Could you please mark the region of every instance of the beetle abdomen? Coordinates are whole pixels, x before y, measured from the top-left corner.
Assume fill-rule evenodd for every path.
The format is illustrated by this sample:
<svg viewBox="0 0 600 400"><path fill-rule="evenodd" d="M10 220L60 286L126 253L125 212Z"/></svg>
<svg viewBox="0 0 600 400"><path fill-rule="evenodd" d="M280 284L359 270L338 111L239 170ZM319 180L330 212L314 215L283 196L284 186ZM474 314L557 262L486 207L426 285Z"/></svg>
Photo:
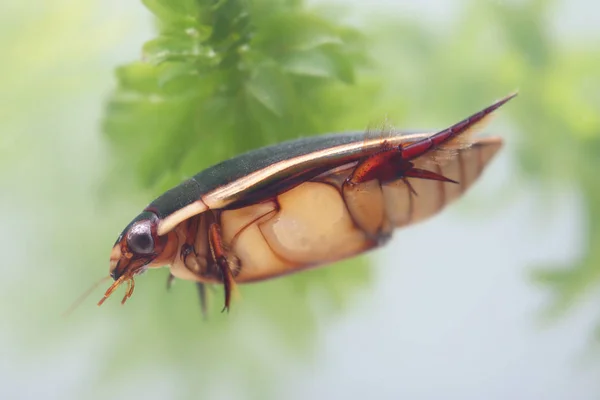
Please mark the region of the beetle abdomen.
<svg viewBox="0 0 600 400"><path fill-rule="evenodd" d="M423 221L436 214L464 194L473 184L481 174L492 158L503 144L500 140L490 139L481 139L468 148L458 151L456 155L445 162L435 163L428 159L415 161L415 166L426 169L430 169L459 183L453 183L411 178L406 179L410 187L402 180L383 185L383 191L385 199L386 214L396 228Z"/></svg>
<svg viewBox="0 0 600 400"><path fill-rule="evenodd" d="M309 267L331 262L357 254L370 248L373 244L355 224L338 190L329 184L318 182L306 182L278 196L272 201L233 210L224 211L221 215L224 240L240 262L240 270L236 282L244 282L266 279Z"/></svg>
<svg viewBox="0 0 600 400"><path fill-rule="evenodd" d="M338 169L301 184L264 202L232 210L224 210L220 213L223 241L232 257L239 261L239 268L234 279L240 283L267 279L348 258L378 246L391 235L393 229L422 221L440 212L443 208L462 195L474 183L490 160L501 146L501 142L493 139L476 141L470 148L460 150L445 162L417 161L415 166L433 169L458 183L412 178L404 178L382 183L376 179L356 185L349 190L343 183L353 169L353 165ZM201 222L198 226L198 233L195 246L198 254L208 258L206 239L206 224ZM208 281L218 281L218 276L206 276Z"/></svg>
<svg viewBox="0 0 600 400"><path fill-rule="evenodd" d="M501 140L491 139L481 139L474 143L471 147L458 151L455 156L442 163L434 163L427 159L416 161L414 166L425 169L432 169L437 173L459 183L453 183L411 178L406 178L410 188L403 179L382 185L385 201L385 213L391 224L396 228L423 221L439 212L461 196L468 190L481 174L490 161L500 148L502 144Z"/></svg>

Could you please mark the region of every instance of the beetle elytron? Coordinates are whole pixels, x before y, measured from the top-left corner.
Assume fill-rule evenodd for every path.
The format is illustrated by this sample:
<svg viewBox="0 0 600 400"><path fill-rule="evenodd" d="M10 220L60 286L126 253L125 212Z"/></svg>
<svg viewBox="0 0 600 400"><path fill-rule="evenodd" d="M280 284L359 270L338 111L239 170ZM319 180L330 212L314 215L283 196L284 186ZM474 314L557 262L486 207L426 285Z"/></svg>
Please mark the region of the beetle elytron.
<svg viewBox="0 0 600 400"><path fill-rule="evenodd" d="M325 135L294 140L251 151L206 169L155 199L121 232L110 254L110 276L115 280L98 304L102 304L121 283L128 282L128 287L122 304L133 294L135 276L152 267L170 266L170 280L175 277L196 282L204 305L204 283L224 284L225 309L229 309L231 293L236 284L263 280L342 260L381 246L390 238L394 229L416 223L436 214L448 204L462 195L476 180L503 144L500 138L473 139L495 110L514 97L514 93L446 129L433 133L407 133L392 132L376 137L361 132Z"/></svg>

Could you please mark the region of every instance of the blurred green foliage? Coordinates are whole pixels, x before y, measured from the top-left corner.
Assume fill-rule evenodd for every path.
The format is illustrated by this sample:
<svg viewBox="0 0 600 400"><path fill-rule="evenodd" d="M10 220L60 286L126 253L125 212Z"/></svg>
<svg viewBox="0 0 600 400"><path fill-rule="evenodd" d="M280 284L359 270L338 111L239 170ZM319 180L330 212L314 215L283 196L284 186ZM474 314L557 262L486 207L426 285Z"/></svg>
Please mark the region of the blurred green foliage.
<svg viewBox="0 0 600 400"><path fill-rule="evenodd" d="M298 1L175 1L145 0L145 4L159 20L160 35L144 45L143 60L121 67L117 70L118 89L110 101L105 122L107 134L126 166L133 166L141 184L159 193L179 183L182 178L240 152L284 139L331 130L348 110L338 108L332 95L347 96L354 81L355 69L363 60L362 36L356 31L335 23L308 8Z"/></svg>

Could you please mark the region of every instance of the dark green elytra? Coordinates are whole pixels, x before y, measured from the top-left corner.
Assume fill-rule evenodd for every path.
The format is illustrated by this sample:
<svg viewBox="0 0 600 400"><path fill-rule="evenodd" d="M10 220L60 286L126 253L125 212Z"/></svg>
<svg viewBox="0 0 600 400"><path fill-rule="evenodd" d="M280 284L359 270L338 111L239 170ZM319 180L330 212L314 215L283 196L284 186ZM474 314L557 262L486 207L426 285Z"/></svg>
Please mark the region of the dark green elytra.
<svg viewBox="0 0 600 400"><path fill-rule="evenodd" d="M203 170L191 178L164 193L149 204L144 211L152 211L161 219L201 198L201 196L247 175L276 163L336 146L358 142L365 139L365 131L359 132L335 133L312 137L299 138L252 150Z"/></svg>

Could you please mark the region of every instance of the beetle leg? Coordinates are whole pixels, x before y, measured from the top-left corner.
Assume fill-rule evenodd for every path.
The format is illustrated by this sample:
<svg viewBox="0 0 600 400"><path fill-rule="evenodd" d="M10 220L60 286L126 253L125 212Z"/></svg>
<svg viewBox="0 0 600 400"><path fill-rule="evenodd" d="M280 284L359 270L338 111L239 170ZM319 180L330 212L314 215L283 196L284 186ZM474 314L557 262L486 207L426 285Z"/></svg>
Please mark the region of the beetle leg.
<svg viewBox="0 0 600 400"><path fill-rule="evenodd" d="M377 179L382 183L393 181L399 178L405 178L409 177L414 178L440 181L444 182L459 183L442 175L431 171L415 168L413 163L403 158L401 149L394 149L392 150L386 150L365 159L356 166L352 173L346 180L345 184L354 185L372 180Z"/></svg>
<svg viewBox="0 0 600 400"><path fill-rule="evenodd" d="M489 116L497 109L511 99L516 96L516 92L498 101L484 109L457 123L428 137L413 142L390 147L385 145L379 153L372 155L361 161L344 184L354 185L376 179L383 183L389 182L399 178L408 177L453 182L447 178L433 172L414 168L411 161L435 151L459 140L462 135L467 135L474 132L476 127L480 126L489 120Z"/></svg>
<svg viewBox="0 0 600 400"><path fill-rule="evenodd" d="M401 152L394 148L390 150L385 150L371 156L359 162L345 182L345 184L354 185L377 179L382 183L394 180L402 176L406 171L410 170L413 166L412 162L403 159Z"/></svg>
<svg viewBox="0 0 600 400"><path fill-rule="evenodd" d="M229 311L232 291L235 287L235 282L233 276L233 274L228 262L222 239L221 230L219 224L213 222L209 228L209 244L213 259L220 270L223 280L225 295L225 305L222 311Z"/></svg>
<svg viewBox="0 0 600 400"><path fill-rule="evenodd" d="M203 318L206 319L207 317L207 303L206 288L205 284L200 282L196 282L196 285L200 302L201 310Z"/></svg>
<svg viewBox="0 0 600 400"><path fill-rule="evenodd" d="M198 229L199 218L196 217L188 219L187 223L185 235L185 241L181 247L181 259L185 262L187 257L192 254L196 256L194 249L194 245Z"/></svg>
<svg viewBox="0 0 600 400"><path fill-rule="evenodd" d="M167 279L167 283L166 284L167 290L171 290L170 289L175 278L176 277L172 274L170 272L169 275Z"/></svg>
<svg viewBox="0 0 600 400"><path fill-rule="evenodd" d="M198 255L195 245L197 239L199 226L200 226L200 218L196 217L192 217L188 222L186 226L185 236L185 240L181 247L180 253L180 257L184 264L190 271L199 276L200 276L206 273L206 258Z"/></svg>
<svg viewBox="0 0 600 400"><path fill-rule="evenodd" d="M402 178L402 180L409 190L414 196L417 196L417 192L416 191L408 179L404 178Z"/></svg>
<svg viewBox="0 0 600 400"><path fill-rule="evenodd" d="M454 180L448 178L440 174L431 171L415 168L413 167L404 173L404 177L410 177L422 179L433 180L437 181L448 182L458 184L458 182Z"/></svg>

